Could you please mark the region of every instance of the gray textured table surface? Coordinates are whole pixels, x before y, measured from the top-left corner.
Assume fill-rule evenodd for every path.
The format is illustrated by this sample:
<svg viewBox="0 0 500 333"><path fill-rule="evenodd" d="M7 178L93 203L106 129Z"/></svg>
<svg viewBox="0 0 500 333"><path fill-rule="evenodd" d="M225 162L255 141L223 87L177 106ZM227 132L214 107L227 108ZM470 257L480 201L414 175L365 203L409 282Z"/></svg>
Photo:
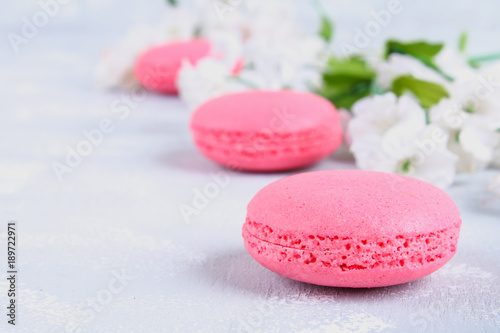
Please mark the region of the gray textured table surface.
<svg viewBox="0 0 500 333"><path fill-rule="evenodd" d="M290 173L260 174L229 172L229 184L187 223L178 208L191 203L197 190L212 182L212 175L225 170L199 156L193 145L187 127L189 115L184 105L175 98L150 94L130 110L130 116L124 119L111 112L111 105L122 97L120 92L101 92L92 87L91 75L100 47L109 43L122 32L118 29L102 35L94 32L104 24L102 19L122 15L115 25L123 28L137 4L127 8L111 0L93 8L95 1L80 2L78 9L50 24L17 55L11 54L8 45L2 45L0 68L1 99L0 144L0 204L3 222L0 231L0 241L4 244L7 219L18 220L19 250L19 294L18 324L15 329L7 325L5 314L1 314L0 331L35 332L279 332L439 332L498 331L500 326L500 242L500 199L485 191L486 183L495 171L486 171L474 176L461 176L448 191L462 212L463 224L457 254L444 268L426 278L399 286L366 290L327 288L296 282L279 276L258 265L245 251L240 232L245 216L246 204L261 187ZM67 147L75 147L85 138L83 132L97 127L103 118L110 118L115 129L60 183L51 168L51 163L64 160ZM495 5L487 3L481 11L466 1L457 3L456 18L450 25L459 32L462 28L460 16L464 8L483 15L472 36L495 36L499 27L488 15ZM435 11L425 14L430 2L425 5L415 5L384 34L389 35L398 29L416 34L405 22L426 19L436 30L441 22ZM12 16L2 12L2 35L19 28L21 17L32 12L34 7L19 5ZM344 157L332 157L306 170L317 170L355 167L353 161ZM2 309L6 303L6 273L0 271L0 301ZM432 36L432 28L422 29L422 36ZM0 259L4 268L5 252L3 244ZM487 49L488 39L476 49ZM445 26L442 33L449 34L451 28ZM347 21L338 10L339 21Z"/></svg>

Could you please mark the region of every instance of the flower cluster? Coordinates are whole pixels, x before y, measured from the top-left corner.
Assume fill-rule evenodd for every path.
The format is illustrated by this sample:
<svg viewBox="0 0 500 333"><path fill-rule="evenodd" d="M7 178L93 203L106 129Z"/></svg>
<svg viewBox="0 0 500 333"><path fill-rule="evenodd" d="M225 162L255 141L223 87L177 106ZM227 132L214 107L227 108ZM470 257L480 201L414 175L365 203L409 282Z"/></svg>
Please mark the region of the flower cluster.
<svg viewBox="0 0 500 333"><path fill-rule="evenodd" d="M231 11L224 16L223 21L236 22L232 24L232 29L219 39L216 48L221 51L222 59L218 57L205 58L195 65L186 62L179 74L178 85L181 97L192 110L201 103L211 98L230 92L252 89L290 89L304 91L316 90L321 84L321 72L320 67L324 62L329 35L328 28L324 28L323 37L315 34L307 34L296 20L292 6L285 0L254 2L252 6L242 5L235 11ZM325 27L330 22L325 21Z"/></svg>
<svg viewBox="0 0 500 333"><path fill-rule="evenodd" d="M167 7L162 20L158 24L149 26L136 26L129 30L114 47L105 49L95 71L96 81L97 85L104 88L127 88L137 83L133 74L133 70L136 58L142 52L153 46L175 40L189 39L195 36L200 21L198 13L190 10L187 6L176 5Z"/></svg>
<svg viewBox="0 0 500 333"><path fill-rule="evenodd" d="M138 55L150 47L176 40L186 40L196 38L206 38L212 43L212 54L194 65L187 61L178 75L178 85L180 96L191 109L208 99L229 92L251 89L280 89L309 90L316 89L321 83L321 72L318 67L324 62L326 44L325 39L330 38L331 32L328 20L323 21L322 36L306 33L297 22L293 6L286 0L278 0L254 2L239 0L215 0L211 1L197 0L193 2L168 1L173 5L168 7L163 20L155 26L145 27L136 27L129 31L115 47L105 51L96 70L97 84L103 87L126 87L135 83L133 75L134 62Z"/></svg>
<svg viewBox="0 0 500 333"><path fill-rule="evenodd" d="M478 171L488 167L500 167L500 64L493 61L483 66L484 60L494 60L500 57L469 57L466 52L467 36L462 34L457 48L446 47L441 43L388 41L378 55L362 54L341 58L331 52L333 25L323 11L318 7L318 33L307 33L296 18L293 7L288 0L261 1L223 0L184 2L169 0L169 6L164 20L157 26L135 28L112 50L106 51L97 69L98 81L105 87L124 86L133 83L132 71L135 58L141 52L154 45L174 40L202 37L208 39L213 46L212 54L194 64L186 61L178 73L177 84L180 96L192 110L208 99L232 92L251 89L289 89L315 92L332 101L339 109L346 132L345 141L359 168L409 175L445 187L453 183L456 173ZM491 182L490 190L499 193L498 177Z"/></svg>
<svg viewBox="0 0 500 333"><path fill-rule="evenodd" d="M445 48L441 45L422 42L404 44L398 42L397 52L391 53L392 44L397 42L388 41L384 55L377 59L366 60L366 67L373 72L371 89L366 95L349 105L352 117L348 127L350 149L359 168L377 170L414 176L442 187L451 185L457 172L476 172L490 166L498 167L498 156L500 152L500 68L498 64L478 69L466 57L464 53ZM328 88L328 75L324 81ZM432 48L436 49L427 53Z"/></svg>

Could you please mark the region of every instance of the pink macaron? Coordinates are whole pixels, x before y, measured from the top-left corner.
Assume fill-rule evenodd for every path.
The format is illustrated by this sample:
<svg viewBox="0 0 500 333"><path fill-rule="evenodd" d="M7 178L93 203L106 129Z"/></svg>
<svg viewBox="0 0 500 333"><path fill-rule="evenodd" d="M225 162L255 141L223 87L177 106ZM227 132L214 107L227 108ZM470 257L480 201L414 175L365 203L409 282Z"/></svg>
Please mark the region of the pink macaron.
<svg viewBox="0 0 500 333"><path fill-rule="evenodd" d="M342 138L342 130L338 114L334 106L327 100L315 94L285 90L279 91L266 91L255 90L225 95L208 101L196 109L192 117L190 126L196 147L203 155L220 164L231 168L249 171L275 171L293 169L308 166L331 154L340 145Z"/></svg>
<svg viewBox="0 0 500 333"><path fill-rule="evenodd" d="M182 65L182 62L186 60L193 64L199 60L209 55L211 50L211 45L209 41L202 39L195 39L195 40L172 42L168 44L151 48L139 56L136 62L135 69L135 75L138 81L147 89L168 94L177 94L178 91L176 83L179 71Z"/></svg>
<svg viewBox="0 0 500 333"><path fill-rule="evenodd" d="M319 285L341 287L377 287L401 284L421 278L437 270L450 260L456 251L461 223L460 214L452 199L442 190L428 183L409 177L372 171L350 170L330 170L298 174L278 180L260 190L248 205L247 216L243 229L244 244L249 253L261 264L272 271L292 279Z"/></svg>

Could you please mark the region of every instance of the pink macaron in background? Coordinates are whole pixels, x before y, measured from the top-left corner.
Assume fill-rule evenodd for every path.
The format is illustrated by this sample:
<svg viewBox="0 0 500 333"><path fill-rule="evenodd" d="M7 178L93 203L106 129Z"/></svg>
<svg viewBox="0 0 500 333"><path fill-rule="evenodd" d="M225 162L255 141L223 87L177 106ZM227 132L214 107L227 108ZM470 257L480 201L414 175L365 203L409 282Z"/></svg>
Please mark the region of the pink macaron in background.
<svg viewBox="0 0 500 333"><path fill-rule="evenodd" d="M315 94L288 90L270 91L254 90L229 94L207 101L195 110L190 125L195 144L199 151L208 158L222 165L236 169L250 171L276 171L294 169L310 165L330 155L342 142L342 130L338 114L334 106L327 100Z"/></svg>
<svg viewBox="0 0 500 333"><path fill-rule="evenodd" d="M289 278L318 285L341 287L377 287L394 285L416 280L434 272L450 260L456 251L461 223L460 214L452 199L442 190L428 183L409 177L379 172L355 170L329 170L299 174L278 180L260 190L248 205L246 222L243 227L244 244L249 253L261 264L272 271Z"/></svg>
<svg viewBox="0 0 500 333"><path fill-rule="evenodd" d="M134 71L136 79L146 88L160 93L173 94L177 94L178 90L176 84L178 73L182 65L182 62L186 60L194 64L201 59L209 55L211 51L211 44L208 40L202 39L195 39L193 40L172 42L164 45L151 48L140 55L136 62Z"/></svg>

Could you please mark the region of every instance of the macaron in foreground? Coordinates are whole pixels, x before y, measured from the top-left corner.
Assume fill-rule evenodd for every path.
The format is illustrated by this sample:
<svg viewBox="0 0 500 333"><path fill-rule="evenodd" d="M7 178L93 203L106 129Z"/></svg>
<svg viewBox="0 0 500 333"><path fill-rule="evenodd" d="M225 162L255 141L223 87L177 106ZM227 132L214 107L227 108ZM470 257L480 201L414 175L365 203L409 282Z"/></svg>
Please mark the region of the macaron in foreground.
<svg viewBox="0 0 500 333"><path fill-rule="evenodd" d="M437 270L452 258L456 251L461 223L459 211L450 197L442 190L430 184L413 178L380 172L356 170L330 170L324 171L303 173L278 180L263 188L249 203L243 231L244 244L249 253L261 264L272 271L292 279L319 285L341 287L377 287L401 284L421 278Z"/></svg>
<svg viewBox="0 0 500 333"><path fill-rule="evenodd" d="M208 158L222 165L236 169L250 171L275 171L293 169L308 166L331 154L342 142L342 130L338 113L333 105L327 100L315 94L285 90L279 91L264 91L254 90L225 95L208 101L195 110L190 125L195 144L199 151Z"/></svg>
<svg viewBox="0 0 500 333"><path fill-rule="evenodd" d="M137 80L146 88L153 91L169 94L177 94L178 91L176 83L179 71L184 60L188 61L192 64L209 55L211 49L211 45L209 41L202 39L173 42L160 46L154 47L146 51L138 57L134 70Z"/></svg>

